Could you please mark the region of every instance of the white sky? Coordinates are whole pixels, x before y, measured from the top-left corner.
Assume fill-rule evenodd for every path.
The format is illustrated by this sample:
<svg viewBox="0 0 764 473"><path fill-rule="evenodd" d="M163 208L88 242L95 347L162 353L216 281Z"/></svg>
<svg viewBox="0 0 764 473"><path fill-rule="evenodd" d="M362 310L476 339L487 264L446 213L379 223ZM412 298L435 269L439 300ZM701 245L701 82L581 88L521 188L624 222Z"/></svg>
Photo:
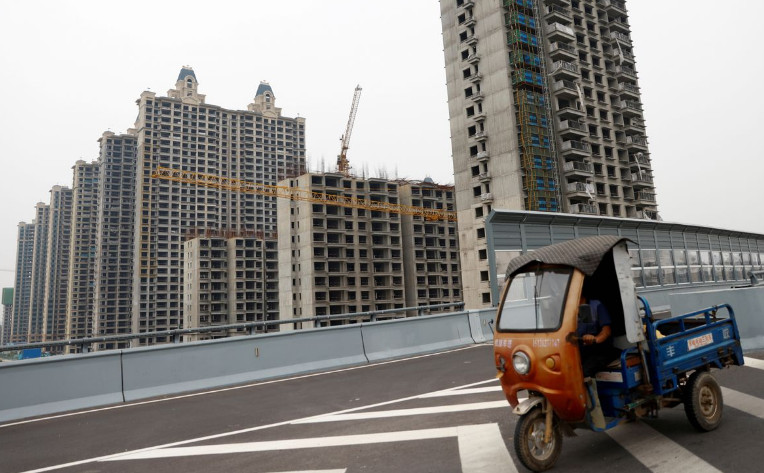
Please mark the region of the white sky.
<svg viewBox="0 0 764 473"><path fill-rule="evenodd" d="M356 83L364 87L348 156L355 170L419 179L428 175L440 183L453 182L439 4L434 0L389 0L383 3L354 0L227 1L134 1L126 3L97 1L0 1L0 90L3 94L3 112L0 116L0 153L5 177L0 193L0 287L12 287L15 262L17 222L32 220L36 201L49 202L49 190L54 184L71 185L71 167L77 159L95 160L98 153L97 140L106 129L121 133L133 125L137 112L135 101L146 88L163 95L173 86L182 65L192 65L208 103L234 109L247 109L261 80L269 80L284 115L306 117L307 151L312 168L334 165ZM762 186L764 163L756 125L764 104L764 65L758 36L764 3L753 0L629 0L628 4L660 211L664 220L764 233Z"/></svg>

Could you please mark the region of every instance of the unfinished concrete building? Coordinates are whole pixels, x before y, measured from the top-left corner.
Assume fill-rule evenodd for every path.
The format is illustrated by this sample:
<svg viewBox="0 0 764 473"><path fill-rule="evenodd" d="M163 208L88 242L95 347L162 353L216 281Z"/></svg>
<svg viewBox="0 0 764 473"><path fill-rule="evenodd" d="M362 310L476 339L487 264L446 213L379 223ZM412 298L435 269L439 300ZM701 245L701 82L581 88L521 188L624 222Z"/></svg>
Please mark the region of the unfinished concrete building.
<svg viewBox="0 0 764 473"><path fill-rule="evenodd" d="M277 240L257 238L253 236L222 236L200 236L186 241L184 249L185 256L184 295L184 328L198 328L255 322L275 321L279 319L278 270ZM223 337L250 331L239 328L187 335L185 340L200 340ZM254 329L258 332L278 330L278 325L274 324Z"/></svg>
<svg viewBox="0 0 764 473"><path fill-rule="evenodd" d="M504 0L500 1L440 0L460 240L466 306L471 309L492 304L488 280L484 220L493 208L655 219L658 214L627 12L623 0Z"/></svg>
<svg viewBox="0 0 764 473"><path fill-rule="evenodd" d="M447 210L453 206L453 192L427 183L413 184L378 178L362 178L336 173L308 174L281 182L282 186L303 191L304 199L279 199L279 279L283 317L298 318L375 311L462 300L454 222L424 221L422 216L395 211L381 211L385 207L413 206Z"/></svg>

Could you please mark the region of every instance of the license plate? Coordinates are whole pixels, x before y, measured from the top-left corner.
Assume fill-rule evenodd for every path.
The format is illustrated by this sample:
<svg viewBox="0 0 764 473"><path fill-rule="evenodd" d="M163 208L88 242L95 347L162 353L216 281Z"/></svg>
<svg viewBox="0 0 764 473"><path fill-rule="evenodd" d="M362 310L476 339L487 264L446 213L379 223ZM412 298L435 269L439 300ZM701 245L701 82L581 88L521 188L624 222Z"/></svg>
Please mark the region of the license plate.
<svg viewBox="0 0 764 473"><path fill-rule="evenodd" d="M699 337L693 338L688 340L688 351L703 347L709 345L713 343L713 338L712 334L706 334Z"/></svg>

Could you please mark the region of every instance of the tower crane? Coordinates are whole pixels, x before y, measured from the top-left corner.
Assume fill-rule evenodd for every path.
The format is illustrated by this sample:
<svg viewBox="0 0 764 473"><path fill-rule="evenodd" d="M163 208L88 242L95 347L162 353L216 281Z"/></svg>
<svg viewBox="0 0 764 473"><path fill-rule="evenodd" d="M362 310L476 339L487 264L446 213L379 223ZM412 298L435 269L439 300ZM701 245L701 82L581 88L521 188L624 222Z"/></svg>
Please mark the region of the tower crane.
<svg viewBox="0 0 764 473"><path fill-rule="evenodd" d="M362 89L358 84L355 89L345 132L341 137L341 150L337 160L337 171L348 177L351 169L347 158L347 152L352 131L356 115Z"/></svg>
<svg viewBox="0 0 764 473"><path fill-rule="evenodd" d="M346 196L341 194L337 195L311 191L296 187L266 185L238 179L223 177L217 175L181 170L158 166L151 177L166 180L231 191L319 203L344 207L359 208L374 211L420 216L427 220L433 221L438 220L457 221L456 212L443 209L428 208L404 205Z"/></svg>

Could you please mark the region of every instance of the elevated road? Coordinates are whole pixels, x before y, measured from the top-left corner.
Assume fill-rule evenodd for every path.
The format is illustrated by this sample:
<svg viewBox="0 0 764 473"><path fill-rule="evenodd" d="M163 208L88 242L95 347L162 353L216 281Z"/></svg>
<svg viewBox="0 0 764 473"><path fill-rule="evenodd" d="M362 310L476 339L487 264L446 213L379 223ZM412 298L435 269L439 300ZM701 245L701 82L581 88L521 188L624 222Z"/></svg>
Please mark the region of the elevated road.
<svg viewBox="0 0 764 473"><path fill-rule="evenodd" d="M490 345L478 345L449 352L240 386L15 422L0 425L0 472L54 471L71 472L199 472L222 471L275 472L504 472L525 471L513 454L512 440L515 420L495 380ZM726 405L721 428L705 435L693 431L681 407L661 410L659 418L623 425L606 434L578 431L578 437L566 438L555 472L610 471L633 472L656 471L760 471L761 433L764 423L764 357L753 353L745 360L749 365L716 372L724 391Z"/></svg>

